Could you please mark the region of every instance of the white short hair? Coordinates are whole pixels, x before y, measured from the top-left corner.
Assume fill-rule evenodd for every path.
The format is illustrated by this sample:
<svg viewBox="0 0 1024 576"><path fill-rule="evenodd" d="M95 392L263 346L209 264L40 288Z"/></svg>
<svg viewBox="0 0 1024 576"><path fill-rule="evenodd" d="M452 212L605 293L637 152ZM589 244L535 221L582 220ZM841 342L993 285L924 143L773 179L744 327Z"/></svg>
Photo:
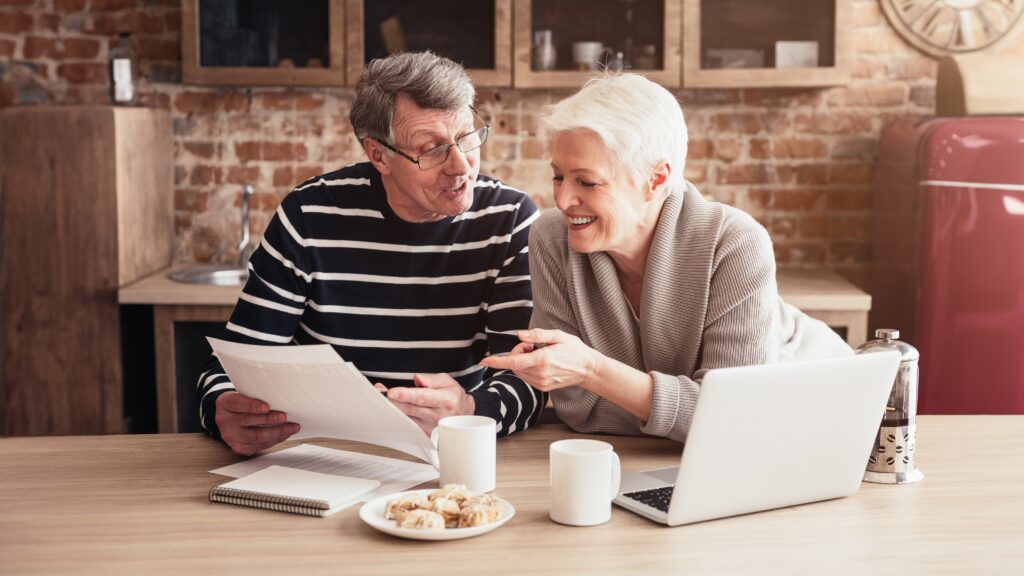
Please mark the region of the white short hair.
<svg viewBox="0 0 1024 576"><path fill-rule="evenodd" d="M688 136L682 108L676 99L668 90L638 74L618 73L589 80L577 93L548 108L541 122L553 140L558 133L589 129L599 137L608 151L610 160L629 172L634 182L639 183L645 181L659 162L666 161L673 167L668 184L668 190L682 191Z"/></svg>

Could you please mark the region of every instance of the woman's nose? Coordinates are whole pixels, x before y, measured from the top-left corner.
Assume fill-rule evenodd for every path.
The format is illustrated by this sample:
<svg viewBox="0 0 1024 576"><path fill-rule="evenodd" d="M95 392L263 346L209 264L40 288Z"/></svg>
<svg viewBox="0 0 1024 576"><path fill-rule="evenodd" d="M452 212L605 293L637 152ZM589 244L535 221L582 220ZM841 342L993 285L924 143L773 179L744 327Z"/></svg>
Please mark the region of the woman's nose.
<svg viewBox="0 0 1024 576"><path fill-rule="evenodd" d="M580 204L578 196L569 191L566 186L562 186L556 186L554 190L554 198L556 207L560 210L564 212L571 208Z"/></svg>

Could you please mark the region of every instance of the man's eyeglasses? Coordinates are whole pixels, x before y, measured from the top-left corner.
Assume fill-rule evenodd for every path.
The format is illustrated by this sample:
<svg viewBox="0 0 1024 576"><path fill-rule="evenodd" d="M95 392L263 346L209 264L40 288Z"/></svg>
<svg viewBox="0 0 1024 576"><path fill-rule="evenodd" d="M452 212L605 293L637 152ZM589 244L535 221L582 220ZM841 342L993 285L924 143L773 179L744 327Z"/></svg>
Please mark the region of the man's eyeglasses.
<svg viewBox="0 0 1024 576"><path fill-rule="evenodd" d="M452 146L457 147L464 155L481 147L487 140L490 127L480 119L483 126L456 139L454 143L439 145L424 152L415 158L399 150L394 146L382 140L375 138L381 145L418 166L422 170L428 170L444 164L447 160ZM473 110L475 118L479 119L479 115Z"/></svg>

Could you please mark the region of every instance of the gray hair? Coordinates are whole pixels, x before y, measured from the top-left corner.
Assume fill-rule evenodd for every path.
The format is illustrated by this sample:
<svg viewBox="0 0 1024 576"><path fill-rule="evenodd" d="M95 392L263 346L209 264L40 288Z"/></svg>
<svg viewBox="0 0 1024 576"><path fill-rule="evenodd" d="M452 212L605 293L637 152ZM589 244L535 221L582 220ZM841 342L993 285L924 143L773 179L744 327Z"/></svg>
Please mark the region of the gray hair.
<svg viewBox="0 0 1024 576"><path fill-rule="evenodd" d="M667 190L681 191L685 188L683 175L687 150L687 128L680 104L668 90L638 74L619 73L589 80L579 92L548 108L542 121L551 138L562 132L590 130L600 138L608 152L609 159L620 168L626 169L635 183L643 182L659 162L668 161L672 168Z"/></svg>
<svg viewBox="0 0 1024 576"><path fill-rule="evenodd" d="M403 53L372 60L364 69L355 87L355 98L350 114L350 120L357 138L361 141L367 136L394 145L392 121L396 101L399 95L406 95L422 108L456 111L472 106L475 96L475 90L464 68L456 62L427 51Z"/></svg>

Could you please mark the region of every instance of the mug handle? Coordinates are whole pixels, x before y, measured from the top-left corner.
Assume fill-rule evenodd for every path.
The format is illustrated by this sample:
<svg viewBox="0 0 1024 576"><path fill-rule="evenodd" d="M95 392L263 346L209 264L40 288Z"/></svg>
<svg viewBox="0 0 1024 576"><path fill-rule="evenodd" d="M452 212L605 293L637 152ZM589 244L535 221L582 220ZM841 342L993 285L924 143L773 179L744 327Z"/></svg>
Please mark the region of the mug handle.
<svg viewBox="0 0 1024 576"><path fill-rule="evenodd" d="M618 494L620 490L621 478L621 469L619 456L614 451L610 453L613 459L613 464L611 472L612 476L612 485L610 499L614 499Z"/></svg>

